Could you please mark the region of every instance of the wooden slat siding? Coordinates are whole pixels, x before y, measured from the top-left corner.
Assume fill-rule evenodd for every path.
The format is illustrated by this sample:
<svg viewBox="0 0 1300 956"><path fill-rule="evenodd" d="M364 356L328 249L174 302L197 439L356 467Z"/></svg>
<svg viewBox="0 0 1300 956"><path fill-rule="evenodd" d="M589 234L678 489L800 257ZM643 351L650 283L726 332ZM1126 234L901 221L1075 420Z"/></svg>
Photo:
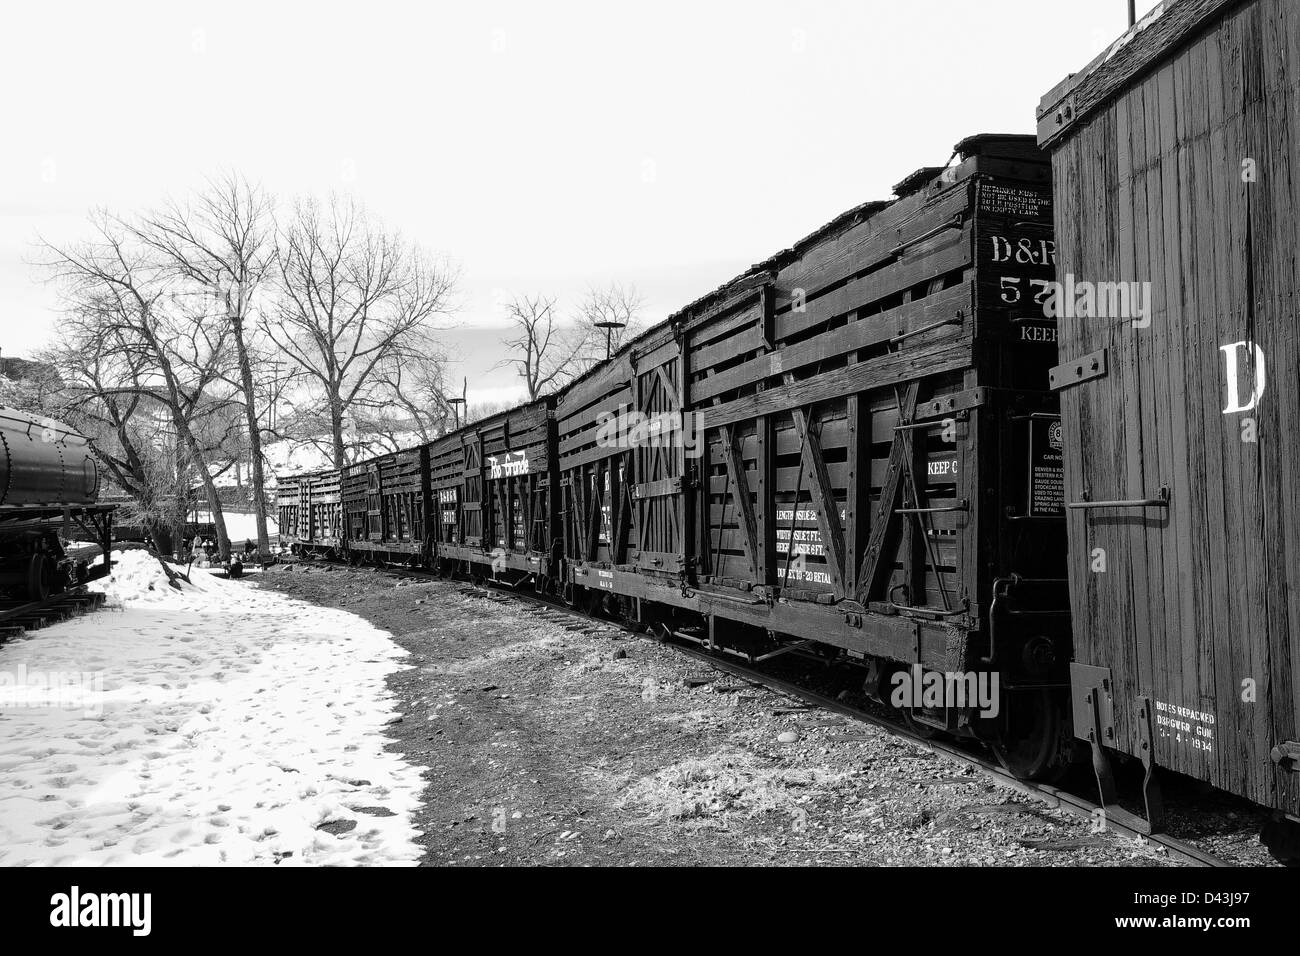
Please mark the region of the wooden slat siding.
<svg viewBox="0 0 1300 956"><path fill-rule="evenodd" d="M1206 709L1217 714L1213 754L1158 737L1157 761L1268 805L1300 812L1296 778L1275 770L1266 753L1273 743L1297 735L1296 655L1300 605L1289 586L1300 572L1300 471L1291 441L1300 431L1300 398L1282 384L1300 379L1293 301L1300 280L1294 250L1300 187L1294 166L1300 116L1300 11L1282 0L1256 0L1224 6L1220 16L1150 63L1055 144L1058 194L1075 198L1058 206L1061 267L1079 274L1109 268L1155 285L1156 313L1151 330L1111 329L1109 344L1061 330L1062 360L1105 343L1112 351L1108 377L1065 391L1062 406L1077 429L1082 469L1100 475L1102 462L1116 461L1125 476L1125 496L1146 496L1165 482L1174 494L1166 516L1070 520L1072 546L1082 526L1093 537L1121 525L1127 532L1131 595L1121 602L1118 582L1100 582L1100 604L1075 593L1077 659L1115 668L1121 750L1139 752L1133 696L1140 691L1175 705ZM1269 391L1249 415L1223 415L1223 346L1244 339L1260 343L1268 361ZM1256 419L1260 442L1243 444L1239 433L1244 417ZM1241 702L1241 680L1258 681L1258 703ZM1241 161L1256 159L1258 182L1241 182ZM1114 182L1107 182L1108 135L1116 138ZM1207 9L1212 5L1184 0L1169 11ZM1118 252L1106 248L1108 228L1118 237ZM1060 188L1073 170L1078 188ZM1131 645L1150 647L1131 659Z"/></svg>
<svg viewBox="0 0 1300 956"><path fill-rule="evenodd" d="M762 281L778 282L785 291L781 311L789 312L789 298L795 288L804 289L810 302L815 302L820 290L829 291L853 273L850 264L860 271L889 261L892 248L925 232L954 213L967 208L970 177L978 174L1047 181L1044 168L988 156L970 156L953 169L952 186L936 189L937 181L922 191L893 203L871 204L855 210L757 268L779 270L779 276L766 281L762 274L748 274L740 284L750 289ZM707 298L679 315L689 331L739 303L743 297L716 299ZM915 250L910 250L903 258L915 257ZM943 244L942 236L931 243Z"/></svg>
<svg viewBox="0 0 1300 956"><path fill-rule="evenodd" d="M775 503L776 480L774 459L776 443L773 437L772 420L770 416L760 416L755 419L754 454L757 487L756 492L755 518L757 546L755 583L760 586L769 587L775 583L776 540Z"/></svg>
<svg viewBox="0 0 1300 956"><path fill-rule="evenodd" d="M1186 402L1181 398L1187 387L1184 323L1190 314L1184 297L1183 218L1179 196L1183 189L1180 164L1182 139L1178 111L1178 85L1187 81L1181 56L1158 71L1161 141L1162 195L1160 200L1165 228L1165 262L1166 315L1158 333L1165 337L1162 398L1162 430L1168 441L1164 473L1172 494L1166 526L1160 537L1164 546L1166 601L1172 612L1166 624L1165 659L1168 670L1168 699L1200 701L1193 603L1186 574L1192 517L1190 505L1198 481L1189 474ZM1198 751L1183 751L1177 766L1201 778L1209 774L1207 755Z"/></svg>
<svg viewBox="0 0 1300 956"><path fill-rule="evenodd" d="M969 282L890 310L865 317L806 341L785 347L778 352L764 354L693 383L691 387L691 400L698 403L730 390L762 381L774 375L772 354L779 356L781 372L790 372L874 346L880 346L901 333L913 331L956 316L960 312L969 313L971 293ZM853 306L845 311L853 311L860 306Z"/></svg>
<svg viewBox="0 0 1300 956"><path fill-rule="evenodd" d="M978 172L1006 175L1018 165L976 156L966 159L953 168L952 185L936 191L931 187L900 200L856 225L806 251L803 256L781 269L773 284L777 292L777 314L788 313L792 290L800 287L811 294L875 264L888 260L890 252L897 245L922 234L958 212L969 208L969 179Z"/></svg>
<svg viewBox="0 0 1300 956"><path fill-rule="evenodd" d="M1188 636L1184 665L1183 686L1199 701L1212 702L1216 699L1212 589L1197 588L1195 581L1212 580L1216 573L1209 562L1208 477L1210 460L1205 431L1205 419L1195 412L1204 392L1203 371L1199 358L1205 347L1215 347L1205 336L1202 322L1180 323L1183 339L1184 376L1187 391L1183 424L1189 473L1195 476L1186 489L1187 527L1184 562L1191 565L1192 575L1184 575L1184 627ZM1182 289L1184 315L1201 317L1210 311L1202 297L1200 285L1206 232L1196 210L1204 207L1203 158L1207 138L1206 83L1193 83L1193 77L1206 76L1206 44L1198 44L1177 60L1175 65L1179 180L1181 187L1179 215L1182 261L1192 267ZM1221 775L1221 753L1218 747L1212 752L1200 754L1204 777Z"/></svg>
<svg viewBox="0 0 1300 956"><path fill-rule="evenodd" d="M1159 248L1161 216L1152 216L1151 200L1158 190L1153 153L1158 153L1158 139L1152 131L1151 119L1155 112L1153 83L1151 111L1146 108L1147 89L1135 89L1135 100L1143 104L1133 112L1134 165L1139 170L1133 193L1135 208L1135 280L1151 283L1152 328L1143 333L1112 336L1117 350L1130 358L1120 366L1127 376L1114 382L1110 393L1092 390L1097 407L1110 401L1115 413L1099 422L1101 433L1125 437L1125 443L1115 442L1114 453L1122 453L1131 470L1122 497L1141 497L1153 482L1161 482L1158 451L1145 418L1155 406L1153 379L1154 349L1158 306L1163 297L1152 271L1153 245ZM1129 534L1121 539L1126 547L1116 551L1116 559L1124 562L1119 572L1131 576L1133 597L1099 619L1107 627L1122 627L1128 613L1133 613L1132 641L1118 645L1108 659L1114 660L1115 674L1136 674L1137 686L1125 682L1115 690L1131 701L1143 686L1155 694L1157 675L1165 663L1156 659L1155 636L1163 630L1163 583L1158 543L1148 532L1149 522L1164 520L1162 515L1138 514L1128 525ZM1132 710L1125 707L1117 732L1123 740L1137 739L1140 732L1132 723ZM1109 597L1117 585L1111 579L1098 575L1098 587Z"/></svg>
<svg viewBox="0 0 1300 956"><path fill-rule="evenodd" d="M1294 315L1296 219L1292 188L1298 132L1289 123L1296 95L1288 96L1288 78L1284 71L1291 42L1285 32L1286 16L1275 0L1269 0L1259 6L1264 43L1263 56L1266 86L1261 106L1269 168L1277 173L1260 182L1266 188L1256 195L1266 210L1267 232L1260 230L1269 291L1266 300L1270 327L1266 352L1272 355L1272 371L1281 383L1298 381L1295 334L1287 331L1283 316ZM1271 578L1270 633L1277 636L1274 657L1275 686L1281 691L1273 703L1273 740L1283 739L1285 730L1297 731L1290 739L1300 739L1300 711L1297 707L1300 657L1292 653L1297 641L1292 634L1300 625L1289 600L1281 597L1289 592L1288 582L1296 580L1285 573L1298 545L1288 539L1287 530L1295 528L1294 455L1286 452L1279 441L1259 445L1265 473L1265 493L1275 504L1270 514L1276 528L1267 534ZM1282 388L1265 407L1260 426L1275 434L1296 434L1300 419L1296 417L1294 389Z"/></svg>
<svg viewBox="0 0 1300 956"><path fill-rule="evenodd" d="M759 310L755 307L745 313L743 327L733 330L728 334L717 339L714 344L691 348L693 363L699 368L710 369L720 362L734 358L738 355L750 355L763 350L764 341ZM710 332L717 331L708 326Z"/></svg>
<svg viewBox="0 0 1300 956"><path fill-rule="evenodd" d="M870 531L860 569L856 575L858 600L864 603L877 598L892 563L887 545L889 534L899 528L902 517L893 513L898 504L904 479L904 457L907 447L903 432L896 432L889 455L889 471L870 522ZM919 392L919 383L913 382L907 385L903 395L900 419L904 421L912 420Z"/></svg>
<svg viewBox="0 0 1300 956"><path fill-rule="evenodd" d="M864 429L864 418L870 418L870 411L863 408L864 402L861 394L855 393L847 397L846 414L848 461L849 474L846 480L843 565L844 573L843 589L846 595L856 598L858 593L857 582L858 569L864 553L869 535L871 482L870 477L870 447L863 439L863 432L870 432L869 425ZM850 362L857 360L857 352L850 356Z"/></svg>
<svg viewBox="0 0 1300 956"><path fill-rule="evenodd" d="M769 414L798 403L806 405L858 391L903 383L922 375L938 374L963 368L971 362L971 338L967 329L955 334L936 331L937 340L872 361L836 370L821 376L747 396L702 412L704 425L710 428L733 423L761 414Z"/></svg>
<svg viewBox="0 0 1300 956"><path fill-rule="evenodd" d="M1279 36L1286 39L1282 73L1293 84L1291 94L1276 97L1284 111L1279 120L1287 130L1289 145L1284 155L1288 158L1289 176L1284 180L1290 184L1290 193L1283 201L1289 210L1300 210L1300 171L1295 158L1300 147L1300 97L1295 91L1300 88L1300 11L1295 4L1278 0ZM1291 725L1297 728L1300 740L1300 588L1289 587L1283 590L1287 595L1290 625L1287 651L1290 664L1291 694L1288 702ZM1282 474L1287 525L1293 532L1300 527L1300 470L1294 456L1287 456ZM1294 435L1300 430L1300 397L1295 390L1287 390L1282 428ZM1287 547L1286 579L1290 582L1300 580L1300 548L1289 538ZM1300 287L1300 263L1293 256L1290 275L1283 273L1278 291L1281 296ZM1283 802L1300 805L1300 794L1294 792L1300 781L1290 782L1291 792L1283 795ZM1288 362L1296 360L1297 350L1294 345L1284 348ZM1292 371L1288 380L1294 381L1299 377Z"/></svg>
<svg viewBox="0 0 1300 956"><path fill-rule="evenodd" d="M858 435L869 450L871 445L889 444L894 438L894 426L898 423L895 402L892 394L887 396L888 405L884 404L885 396L866 393L858 393L861 400L861 429ZM832 417L829 411L822 416L819 434L824 444L836 447L847 447L849 440L849 421L846 410L844 417ZM776 454L780 456L799 454L801 445L799 437L791 422L783 422L776 428L773 440ZM711 444L709 450L709 463L716 466L725 464L720 445Z"/></svg>
<svg viewBox="0 0 1300 956"><path fill-rule="evenodd" d="M1092 481L1093 494L1113 493L1120 498L1139 497L1138 490L1146 486L1141 434L1142 394L1136 385L1141 363L1137 345L1142 332L1134 332L1129 322L1111 319L1103 335L1086 344L1087 349L1106 347L1116 389L1108 395L1095 390L1077 390L1089 399L1097 422L1115 436L1108 456L1099 459L1101 468L1113 471L1113 479L1098 474ZM1116 159L1100 180L1084 188L1110 190L1127 199L1110 218L1108 244L1097 249L1087 244L1099 242L1093 230L1081 242L1092 257L1085 264L1085 278L1134 281L1149 268L1144 260L1139 268L1138 256L1146 256L1146 219L1137 224L1133 207L1136 196L1145 194L1146 184L1134 185L1135 172L1146 169L1145 128L1131 128L1128 114L1117 120L1106 116L1093 125L1106 131L1107 143L1092 147L1109 149ZM1086 568L1092 558L1081 559L1098 598L1099 620L1120 621L1146 615L1148 602L1143 518L1117 522L1105 528L1087 516L1107 551L1108 569L1103 575ZM1120 649L1124 671L1148 676L1152 671L1150 632L1145 622ZM1102 207L1098 214L1110 213L1105 195L1091 198ZM1083 323L1103 330L1100 320Z"/></svg>
<svg viewBox="0 0 1300 956"><path fill-rule="evenodd" d="M1208 581L1206 633L1199 652L1204 671L1199 682L1202 701L1233 698L1239 691L1234 632L1237 595L1229 582L1231 567L1226 533L1227 494L1225 447L1217 376L1202 361L1202 383L1189 405L1189 414L1199 417L1205 449L1205 567L1197 581ZM1200 356L1217 353L1220 326L1231 313L1230 251L1221 239L1230 229L1229 213L1222 199L1221 179L1231 169L1226 146L1224 85L1225 71L1222 43L1218 40L1203 44L1205 85L1203 126L1205 133L1194 143L1196 191L1194 225L1198 237L1196 291L1199 303ZM1232 773L1228 742L1221 739L1215 753L1216 779L1228 779ZM1222 717L1218 736L1238 738L1242 734L1234 725L1239 709Z"/></svg>
<svg viewBox="0 0 1300 956"><path fill-rule="evenodd" d="M1265 706L1274 693L1269 681L1260 610L1268 593L1266 575L1255 579L1256 562L1250 558L1259 536L1259 502L1256 496L1256 471L1239 436L1239 416L1218 416L1225 443L1225 489L1228 499L1226 518L1230 565L1244 580L1236 580L1231 590L1237 597L1238 625L1244 632L1231 650L1235 671L1258 681ZM1221 321L1218 340L1220 345L1251 337L1245 303L1253 278L1248 264L1250 255L1247 224L1250 207L1250 188L1236 176L1221 187L1227 210L1227 232L1219 238L1230 249L1228 310ZM1225 86L1227 169L1240 168L1243 157L1261 158L1255 152L1242 108L1248 95L1244 58L1251 39L1240 16L1225 25ZM1262 707L1248 708L1233 720L1238 731L1233 741L1227 741L1229 774L1236 776L1242 767L1244 786L1258 788L1261 772L1251 766L1250 754L1255 736L1266 737L1271 727Z"/></svg>
<svg viewBox="0 0 1300 956"><path fill-rule="evenodd" d="M960 229L954 229L935 240L909 248L897 263L869 274L806 304L806 312L793 312L789 299L792 288L773 285L778 301L786 301L776 309L775 328L777 338L783 340L810 329L859 306L873 304L905 290L931 277L963 269L970 265L972 252L971 231L968 224ZM926 247L941 242L938 249L930 252Z"/></svg>
<svg viewBox="0 0 1300 956"><path fill-rule="evenodd" d="M871 459L867 476L873 488L880 488L888 475L889 468L888 449L883 457ZM833 486L839 488L846 487L849 479L851 467L848 463L828 462L826 467ZM794 465L775 468L772 473L780 488L785 491L792 490L798 474L798 467ZM712 494L721 495L726 479L725 474L709 476L706 486ZM935 519L938 523L937 527L955 527L954 519L936 514ZM805 478L804 491L808 490Z"/></svg>
<svg viewBox="0 0 1300 956"><path fill-rule="evenodd" d="M676 497L675 506L677 521L676 546L682 568L689 568L690 560L693 556L691 543L694 538L693 512L687 501L688 495L684 492ZM683 423L688 406L687 384L691 369L689 352L681 348L683 340L678 338L679 349L675 369L675 382L669 382L672 398L671 409L679 414ZM682 443L676 443L667 450L675 476L685 478L687 472L684 447ZM705 436L701 432L700 441ZM746 478L746 496L748 491ZM742 468L741 477L745 474Z"/></svg>
<svg viewBox="0 0 1300 956"><path fill-rule="evenodd" d="M832 589L837 598L845 596L844 585L844 538L839 515L839 506L833 490L837 486L832 481L823 454L814 416L797 407L790 411L796 428L802 439L804 468L811 497L811 503L816 515ZM797 499L793 508L800 509Z"/></svg>
<svg viewBox="0 0 1300 956"><path fill-rule="evenodd" d="M748 472L743 466L743 460L737 452L731 427L723 426L721 430L721 444L732 491L732 500L736 509L742 532L741 536L745 558L749 564L748 573L751 580L756 577L757 567L756 557L758 549L756 524ZM706 527L712 527L711 521Z"/></svg>
<svg viewBox="0 0 1300 956"><path fill-rule="evenodd" d="M1174 529L1186 527L1178 517L1187 504L1188 487L1175 477L1178 455L1170 420L1177 408L1173 398L1182 388L1170 370L1178 348L1172 326L1180 321L1183 308L1175 270L1169 269L1169 257L1178 255L1177 213L1165 207L1172 186L1177 187L1177 170L1171 155L1169 74L1152 75L1144 92L1145 146L1148 171L1145 195L1147 210L1147 253L1145 277L1152 283L1152 324L1149 329L1125 332L1140 345L1141 383L1140 449L1144 455L1139 486L1133 489L1134 498L1156 492L1140 490L1168 486L1172 494L1184 500L1161 512L1142 514L1140 545L1144 546L1147 596L1155 601L1151 630L1136 635L1142 657L1137 662L1138 680L1127 689L1131 699L1144 692L1162 700L1184 700L1180 662L1171 652L1163 636L1176 630L1183 615L1177 579L1187 555L1180 552ZM1127 732L1140 740L1141 729L1135 720Z"/></svg>
<svg viewBox="0 0 1300 956"><path fill-rule="evenodd" d="M1245 11L1258 42L1251 44L1252 57L1246 73L1251 82L1247 111L1253 153L1264 173L1249 191L1254 241L1252 259L1256 269L1257 339L1266 353L1272 380L1285 384L1266 399L1254 412L1261 434L1295 436L1300 421L1288 414L1294 401L1290 384L1300 381L1296 364L1297 337L1290 327L1295 321L1294 264L1298 228L1295 208L1289 206L1294 151L1285 103L1288 83L1278 72L1285 60L1276 0L1262 0ZM1287 464L1295 455L1282 441L1263 440L1249 450L1255 453L1262 496L1262 560L1267 572L1266 632L1270 639L1270 685L1277 690L1270 701L1272 711L1268 739L1275 741L1300 739L1300 725L1294 705L1297 677L1292 656L1290 632L1300 621L1290 617L1289 602L1281 597L1288 592L1287 555L1299 542L1294 537L1288 542L1288 530L1300 531L1288 522L1294 488L1285 481Z"/></svg>
<svg viewBox="0 0 1300 956"><path fill-rule="evenodd" d="M574 446L572 438L584 429L589 429L592 436L589 440L594 440L597 426L602 415L615 412L622 406L633 406L632 393L628 383L622 383L592 404L575 409L570 413L558 418L561 441L561 451Z"/></svg>
<svg viewBox="0 0 1300 956"><path fill-rule="evenodd" d="M1243 337L1243 299L1247 281L1244 269L1245 258L1246 186L1234 184L1233 166L1239 167L1241 158L1248 155L1240 109L1245 93L1242 70L1241 39L1230 29L1221 34L1224 150L1225 164L1218 173L1226 179L1215 187L1221 218L1216 224L1217 241L1223 246L1225 258L1216 281L1222 284L1220 309L1215 322L1216 341L1223 344ZM1221 415L1222 391L1215 387L1213 425L1221 435L1224 469L1221 481L1225 498L1224 526L1227 566L1237 572L1246 566L1245 554L1251 535L1242 495L1249 482L1243 482L1243 448L1230 420ZM1234 712L1219 716L1231 737L1218 741L1222 750L1217 768L1223 779L1236 775L1234 768L1249 765L1250 735L1259 728L1251 712ZM1255 641L1231 636L1222 649L1231 673L1250 675L1261 673L1255 659ZM1239 582L1223 596L1233 607L1238 627L1254 632L1252 620L1254 597ZM1244 779L1237 782L1248 789L1256 787L1254 781Z"/></svg>

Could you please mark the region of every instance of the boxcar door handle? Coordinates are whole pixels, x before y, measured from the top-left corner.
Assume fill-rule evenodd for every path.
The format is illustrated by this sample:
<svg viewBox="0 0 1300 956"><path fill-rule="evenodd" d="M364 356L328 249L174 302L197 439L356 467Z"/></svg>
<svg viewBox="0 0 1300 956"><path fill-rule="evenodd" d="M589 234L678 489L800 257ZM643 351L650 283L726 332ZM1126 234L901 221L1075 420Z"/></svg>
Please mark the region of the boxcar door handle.
<svg viewBox="0 0 1300 956"><path fill-rule="evenodd" d="M954 505L937 507L923 508L900 508L894 509L894 514L930 514L951 512L966 511L969 509L969 503L967 499L962 499L960 503Z"/></svg>
<svg viewBox="0 0 1300 956"><path fill-rule="evenodd" d="M1161 488L1159 497L1153 498L1125 500L1091 501L1086 494L1083 501L1067 503L1067 508L1081 510L1122 508L1168 507L1170 496L1169 488L1166 486Z"/></svg>

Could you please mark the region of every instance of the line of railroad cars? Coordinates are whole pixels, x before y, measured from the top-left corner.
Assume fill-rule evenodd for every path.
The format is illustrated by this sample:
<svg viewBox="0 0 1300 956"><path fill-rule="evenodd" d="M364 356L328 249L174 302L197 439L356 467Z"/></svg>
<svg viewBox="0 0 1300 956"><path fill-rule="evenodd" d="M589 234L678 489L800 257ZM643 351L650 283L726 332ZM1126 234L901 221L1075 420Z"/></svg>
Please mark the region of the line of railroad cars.
<svg viewBox="0 0 1300 956"><path fill-rule="evenodd" d="M1300 599L1288 586L1300 576L1300 498L1294 460L1300 425L1295 309L1300 97L1300 7L1289 0L1181 0L1165 3L1085 69L1043 98L1038 138L980 135L958 144L959 164L920 170L898 185L895 200L860 206L656 326L555 396L467 426L428 445L334 472L281 481L281 527L299 550L413 563L552 590L567 599L755 660L790 651L862 665L867 692L900 709L915 728L979 737L1018 776L1050 776L1089 749L1108 813L1133 815L1116 803L1110 757L1120 754L1145 764L1148 825L1160 825L1158 767L1192 775L1278 812L1265 837L1279 857L1297 860L1300 816ZM900 673L998 676L996 714L975 693L964 700L892 697Z"/></svg>
<svg viewBox="0 0 1300 956"><path fill-rule="evenodd" d="M1034 312L1034 294L1053 277L1050 171L1032 136L981 135L960 142L955 166L923 168L898 184L896 200L860 205L651 329L558 394L482 420L421 447L279 482L280 529L296 549L348 558L411 563L555 591L570 600L753 658L797 650L861 663L872 693L888 699L897 669L999 673L1002 710L918 702L903 709L915 726L987 739L1010 769L1025 776L1051 772L1069 756L1067 681L1070 649L1057 414L1047 375L1056 359L1053 324Z"/></svg>

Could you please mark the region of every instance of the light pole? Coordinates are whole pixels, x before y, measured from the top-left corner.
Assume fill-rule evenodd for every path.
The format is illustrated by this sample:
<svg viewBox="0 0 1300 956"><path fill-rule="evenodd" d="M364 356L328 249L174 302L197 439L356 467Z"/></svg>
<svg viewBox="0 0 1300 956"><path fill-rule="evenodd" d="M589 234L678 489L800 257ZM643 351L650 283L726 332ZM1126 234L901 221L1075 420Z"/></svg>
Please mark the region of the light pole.
<svg viewBox="0 0 1300 956"><path fill-rule="evenodd" d="M611 357L612 331L615 329L625 328L627 323L615 321L608 320L595 322L594 327L606 330L606 357L607 361Z"/></svg>
<svg viewBox="0 0 1300 956"><path fill-rule="evenodd" d="M466 399L462 397L453 397L446 399L447 404L452 406L455 416L455 428L459 428L460 412L460 406L466 404Z"/></svg>

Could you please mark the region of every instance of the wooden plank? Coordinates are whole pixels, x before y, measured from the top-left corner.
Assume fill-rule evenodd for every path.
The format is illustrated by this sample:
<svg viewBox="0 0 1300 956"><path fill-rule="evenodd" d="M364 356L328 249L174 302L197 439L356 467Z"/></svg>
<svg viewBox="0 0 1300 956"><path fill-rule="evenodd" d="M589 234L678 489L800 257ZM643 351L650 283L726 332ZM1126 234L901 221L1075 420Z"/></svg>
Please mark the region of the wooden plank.
<svg viewBox="0 0 1300 956"><path fill-rule="evenodd" d="M736 503L743 533L742 540L751 580L757 578L757 567L756 556L758 552L756 522L747 473L737 455L731 426L723 426L721 430L722 445L731 486L733 490L732 500Z"/></svg>
<svg viewBox="0 0 1300 956"><path fill-rule="evenodd" d="M901 523L893 510L898 506L906 464L907 444L902 431L897 432L889 456L889 472L873 517L864 555L857 577L857 599L863 603L874 599L887 576L891 561L885 559L886 545L889 533ZM907 386L902 402L901 420L909 423L914 413L919 392L919 383L914 381Z"/></svg>
<svg viewBox="0 0 1300 956"><path fill-rule="evenodd" d="M730 390L778 375L849 354L859 350L882 345L898 335L931 326L940 321L957 320L957 326L942 326L922 335L937 338L957 332L963 316L969 316L972 291L968 282L922 299L908 302L896 308L860 319L807 340L755 358L693 383L690 390L691 402L698 403ZM924 342L924 337L910 340L915 343Z"/></svg>
<svg viewBox="0 0 1300 956"><path fill-rule="evenodd" d="M813 414L800 407L791 409L792 418L802 446L803 463L821 536L833 589L837 595L844 596L844 535L840 520L838 505L833 493L834 487L827 469L819 437L814 428ZM790 384L794 379L787 375L785 383ZM799 504L797 499L793 506L798 510Z"/></svg>
<svg viewBox="0 0 1300 956"><path fill-rule="evenodd" d="M711 428L794 407L888 385L900 385L923 375L933 375L968 367L971 362L971 339L967 333L925 347L888 355L876 361L839 369L815 378L797 382L734 400L700 412L704 428Z"/></svg>

